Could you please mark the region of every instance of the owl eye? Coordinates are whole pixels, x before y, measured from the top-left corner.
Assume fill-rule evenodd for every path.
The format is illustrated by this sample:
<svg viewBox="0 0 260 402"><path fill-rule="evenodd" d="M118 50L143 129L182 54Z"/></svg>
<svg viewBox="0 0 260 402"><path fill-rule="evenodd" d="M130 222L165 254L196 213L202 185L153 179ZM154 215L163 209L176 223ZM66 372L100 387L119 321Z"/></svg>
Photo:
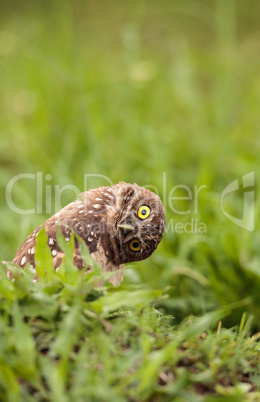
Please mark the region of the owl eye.
<svg viewBox="0 0 260 402"><path fill-rule="evenodd" d="M148 206L144 205L143 205L139 207L138 212L138 217L141 219L146 219L150 214L150 208Z"/></svg>
<svg viewBox="0 0 260 402"><path fill-rule="evenodd" d="M135 252L140 251L141 246L140 242L136 239L132 240L129 244L129 246L130 250L135 251Z"/></svg>

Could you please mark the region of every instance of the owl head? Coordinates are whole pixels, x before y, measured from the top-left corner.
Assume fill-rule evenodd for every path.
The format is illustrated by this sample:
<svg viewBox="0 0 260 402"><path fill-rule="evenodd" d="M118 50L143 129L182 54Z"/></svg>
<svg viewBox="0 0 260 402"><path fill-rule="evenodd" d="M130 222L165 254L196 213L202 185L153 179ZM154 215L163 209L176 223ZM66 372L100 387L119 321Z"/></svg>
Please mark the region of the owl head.
<svg viewBox="0 0 260 402"><path fill-rule="evenodd" d="M159 196L144 188L140 187L136 184L130 184L122 182L107 188L103 187L103 194L111 194L105 203L105 208L102 209L105 216L99 223L100 234L100 244L105 253L107 258L116 266L126 263L145 259L153 253L161 240L165 227L165 212ZM102 200L102 193L98 199ZM100 225L102 220L104 225Z"/></svg>

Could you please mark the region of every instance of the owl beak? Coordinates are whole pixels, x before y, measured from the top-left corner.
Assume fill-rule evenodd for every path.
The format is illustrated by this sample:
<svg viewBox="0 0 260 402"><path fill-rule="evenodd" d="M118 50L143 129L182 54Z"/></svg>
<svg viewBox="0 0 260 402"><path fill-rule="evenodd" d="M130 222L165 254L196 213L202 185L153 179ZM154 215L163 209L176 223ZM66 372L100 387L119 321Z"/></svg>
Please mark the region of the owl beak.
<svg viewBox="0 0 260 402"><path fill-rule="evenodd" d="M129 224L119 224L116 226L124 231L124 232L128 232L133 231L135 230L134 226L133 226Z"/></svg>

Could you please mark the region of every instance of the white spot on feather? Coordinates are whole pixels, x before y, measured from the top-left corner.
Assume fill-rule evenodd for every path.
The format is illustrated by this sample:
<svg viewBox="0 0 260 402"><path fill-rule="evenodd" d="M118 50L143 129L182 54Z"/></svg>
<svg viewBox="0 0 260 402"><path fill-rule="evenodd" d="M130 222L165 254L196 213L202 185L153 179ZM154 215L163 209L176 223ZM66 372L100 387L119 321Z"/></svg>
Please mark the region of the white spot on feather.
<svg viewBox="0 0 260 402"><path fill-rule="evenodd" d="M100 198L96 198L96 201L102 201L104 200Z"/></svg>
<svg viewBox="0 0 260 402"><path fill-rule="evenodd" d="M21 265L24 265L26 262L26 258L24 255L21 260Z"/></svg>
<svg viewBox="0 0 260 402"><path fill-rule="evenodd" d="M49 238L49 245L53 245L54 243L54 239L53 238Z"/></svg>
<svg viewBox="0 0 260 402"><path fill-rule="evenodd" d="M87 240L88 242L92 242L93 240L93 238L92 237L88 237Z"/></svg>
<svg viewBox="0 0 260 402"><path fill-rule="evenodd" d="M96 204L92 206L96 209L98 209L102 207L101 204Z"/></svg>
<svg viewBox="0 0 260 402"><path fill-rule="evenodd" d="M52 255L54 258L57 254L57 251L55 250L56 249L52 250Z"/></svg>
<svg viewBox="0 0 260 402"><path fill-rule="evenodd" d="M105 193L106 196L111 199L114 199L114 196L108 193Z"/></svg>

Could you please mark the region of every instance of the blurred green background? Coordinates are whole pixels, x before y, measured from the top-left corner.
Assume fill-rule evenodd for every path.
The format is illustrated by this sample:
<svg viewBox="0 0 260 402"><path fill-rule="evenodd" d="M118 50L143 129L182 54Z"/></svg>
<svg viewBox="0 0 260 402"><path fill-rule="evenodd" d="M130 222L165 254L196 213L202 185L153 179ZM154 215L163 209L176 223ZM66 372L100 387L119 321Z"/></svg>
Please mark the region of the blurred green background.
<svg viewBox="0 0 260 402"><path fill-rule="evenodd" d="M227 322L229 326L238 323L244 310L255 315L255 327L260 327L260 242L258 216L258 189L255 185L255 229L251 232L237 226L226 218L221 210L221 193L228 184L254 170L256 184L259 176L260 126L260 38L259 19L260 3L253 0L183 1L179 0L145 1L85 1L79 0L25 1L1 1L0 54L1 83L0 104L1 112L0 135L0 178L1 194L0 217L1 223L0 242L1 260L11 260L20 244L34 228L55 212L54 188L71 184L84 191L84 175L106 175L114 184L121 180L145 186L156 186L165 204L168 224L165 235L155 254L148 260L130 265L124 282L150 287L169 288L170 297L161 306L179 321L189 314L203 314L221 305L231 304L232 313ZM34 209L42 203L43 213L20 214L13 211L6 202L5 191L12 178L19 174L42 172L42 198L37 197L36 180L28 179L17 181L13 187L12 196L16 206L22 209ZM175 209L190 213L178 214L173 211L168 199L172 189L178 185L188 186L194 195L194 186L205 186L199 195L197 212L194 199L174 201ZM225 206L230 214L241 218L243 213L243 191L237 191L227 199ZM62 193L62 207L75 198L75 192L68 189ZM176 233L176 222L193 224L186 233ZM107 184L102 178L95 176L89 181L91 187ZM206 233L199 233L194 223L205 224ZM179 189L174 195L187 196L187 191Z"/></svg>

